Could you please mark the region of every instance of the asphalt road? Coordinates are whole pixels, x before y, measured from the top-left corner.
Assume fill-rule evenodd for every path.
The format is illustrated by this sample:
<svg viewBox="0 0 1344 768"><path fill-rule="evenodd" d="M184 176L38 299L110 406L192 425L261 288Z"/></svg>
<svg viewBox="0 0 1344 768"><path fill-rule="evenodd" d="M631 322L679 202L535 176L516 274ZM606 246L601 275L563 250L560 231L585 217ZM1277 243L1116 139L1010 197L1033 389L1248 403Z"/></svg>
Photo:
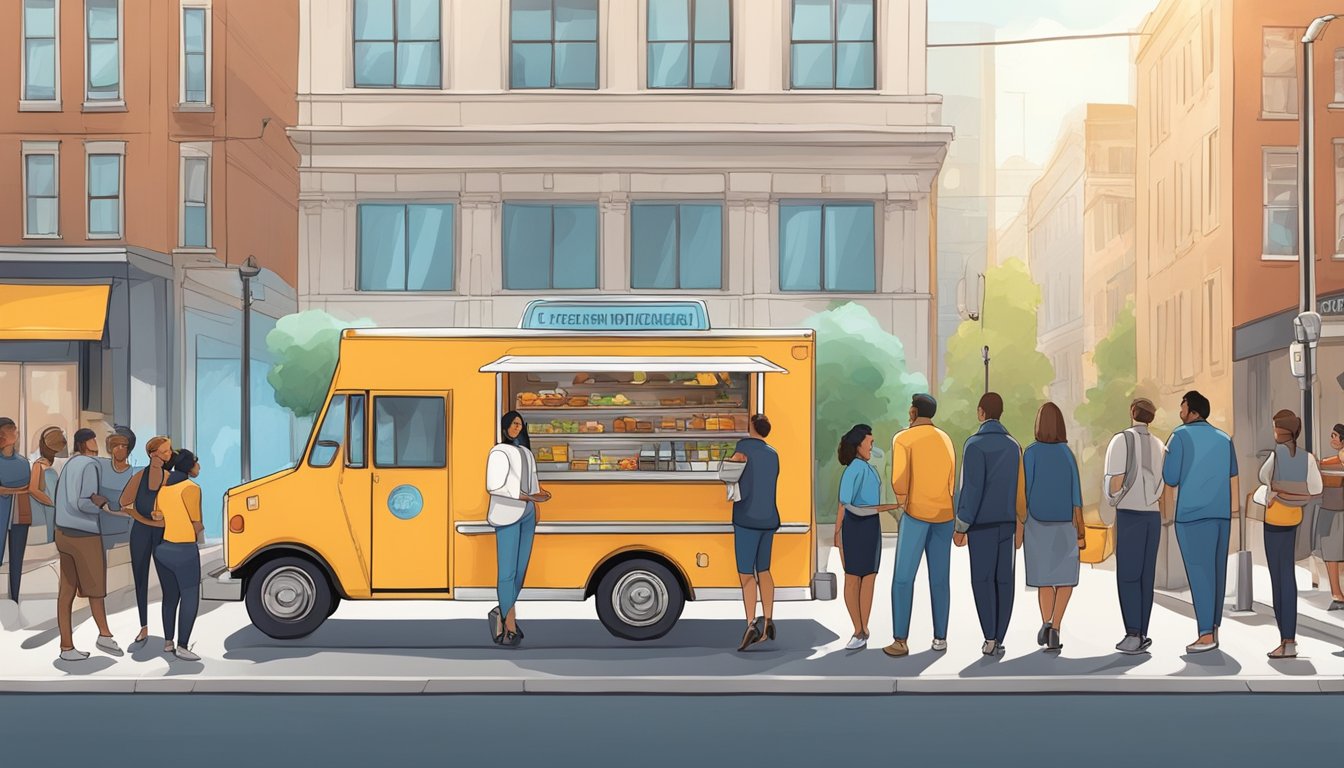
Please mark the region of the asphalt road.
<svg viewBox="0 0 1344 768"><path fill-rule="evenodd" d="M1338 765L1344 750L1344 696L1221 695L1115 696L650 697L638 696L364 696L148 695L120 696L35 694L0 696L0 747L7 766L69 765L210 767L217 766L619 765L660 766L774 765L793 766L929 764L1090 768L1145 765L1236 766L1286 765L1285 758L1311 760L1300 765Z"/></svg>

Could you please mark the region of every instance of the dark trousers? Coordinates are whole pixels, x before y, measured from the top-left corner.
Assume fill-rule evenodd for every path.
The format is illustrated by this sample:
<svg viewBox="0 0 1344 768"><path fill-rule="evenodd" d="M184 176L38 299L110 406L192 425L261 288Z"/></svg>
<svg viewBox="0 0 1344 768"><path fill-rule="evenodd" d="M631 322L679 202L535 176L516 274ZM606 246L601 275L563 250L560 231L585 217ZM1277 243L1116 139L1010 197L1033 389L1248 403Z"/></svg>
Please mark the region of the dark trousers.
<svg viewBox="0 0 1344 768"><path fill-rule="evenodd" d="M194 542L189 544L164 542L155 549L154 559L162 590L162 611L165 641L174 641L174 625L176 624L176 640L179 647L187 648L199 608L201 580L199 550ZM178 617L179 603L181 611Z"/></svg>
<svg viewBox="0 0 1344 768"><path fill-rule="evenodd" d="M1116 516L1116 539L1117 588L1126 634L1147 637L1154 598L1155 575L1161 532L1161 514L1157 513L1119 509Z"/></svg>
<svg viewBox="0 0 1344 768"><path fill-rule="evenodd" d="M1281 639L1295 639L1298 610L1298 593L1295 577L1295 544L1298 526L1280 526L1264 524L1264 543L1268 567L1270 572L1273 607Z"/></svg>
<svg viewBox="0 0 1344 768"><path fill-rule="evenodd" d="M30 528L30 524L12 524L8 533L8 560L9 564L8 595L9 599L17 602L19 599L21 583L23 572L23 564Z"/></svg>
<svg viewBox="0 0 1344 768"><path fill-rule="evenodd" d="M1014 523L973 526L967 532L973 593L984 637L1002 644L1005 638L1014 603L1015 579Z"/></svg>
<svg viewBox="0 0 1344 768"><path fill-rule="evenodd" d="M164 528L145 525L137 521L132 524L129 540L130 555L140 626L148 627L149 569L155 550L163 541Z"/></svg>

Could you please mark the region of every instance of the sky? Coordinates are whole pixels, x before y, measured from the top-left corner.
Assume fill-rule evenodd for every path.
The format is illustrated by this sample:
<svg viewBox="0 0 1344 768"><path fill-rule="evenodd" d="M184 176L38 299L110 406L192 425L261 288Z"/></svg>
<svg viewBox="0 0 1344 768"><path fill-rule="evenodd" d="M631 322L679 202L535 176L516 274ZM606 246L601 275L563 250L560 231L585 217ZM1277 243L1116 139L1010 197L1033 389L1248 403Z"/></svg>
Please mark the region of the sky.
<svg viewBox="0 0 1344 768"><path fill-rule="evenodd" d="M1065 119L1075 107L1090 102L1132 103L1132 37L1098 40L1047 43L996 47L997 155L1000 163L1014 155L1023 155L1038 167L1048 162ZM939 22L974 22L995 26L994 39L1002 40L1137 30L1156 4L1155 0L929 0L930 43L966 41L966 34L937 27Z"/></svg>

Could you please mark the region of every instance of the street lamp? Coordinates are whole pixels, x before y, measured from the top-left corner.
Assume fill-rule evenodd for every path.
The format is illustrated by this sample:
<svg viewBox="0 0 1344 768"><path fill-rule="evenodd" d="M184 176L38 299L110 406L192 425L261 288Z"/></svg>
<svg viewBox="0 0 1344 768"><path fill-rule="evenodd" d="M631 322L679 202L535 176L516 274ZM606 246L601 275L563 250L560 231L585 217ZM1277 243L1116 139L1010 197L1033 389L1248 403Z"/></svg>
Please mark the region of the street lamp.
<svg viewBox="0 0 1344 768"><path fill-rule="evenodd" d="M251 281L260 275L261 270L257 265L254 256L249 255L242 265L238 265L238 272L242 282L242 344L241 367L241 481L246 482L251 480L250 446L251 432L250 388L251 326L251 312L252 298Z"/></svg>
<svg viewBox="0 0 1344 768"><path fill-rule="evenodd" d="M959 295L958 310L962 319L980 323L983 339L984 333L984 320L986 297L986 280L985 275L982 271L978 276L979 294L977 298L977 307L973 309L967 306L965 291L965 277L960 282L958 287ZM990 376L990 347L986 344L982 349L982 358L984 366L984 392L989 393Z"/></svg>

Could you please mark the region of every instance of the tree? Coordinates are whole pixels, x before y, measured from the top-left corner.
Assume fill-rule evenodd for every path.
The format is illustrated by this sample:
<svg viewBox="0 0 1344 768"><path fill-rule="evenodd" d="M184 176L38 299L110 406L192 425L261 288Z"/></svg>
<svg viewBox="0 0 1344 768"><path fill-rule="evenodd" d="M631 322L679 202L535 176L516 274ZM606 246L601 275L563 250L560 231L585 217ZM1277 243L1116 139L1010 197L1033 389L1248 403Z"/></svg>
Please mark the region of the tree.
<svg viewBox="0 0 1344 768"><path fill-rule="evenodd" d="M867 309L858 304L846 303L813 316L805 324L817 331L816 386L815 482L814 495L818 521L834 521L839 480L843 470L835 454L839 438L855 424L864 423L873 427L878 451L906 424L910 400L913 395L927 390L928 382L922 374L909 372L902 342L884 329ZM884 495L890 487L884 483ZM880 460L875 449L874 461Z"/></svg>
<svg viewBox="0 0 1344 768"><path fill-rule="evenodd" d="M1137 393L1136 324L1134 306L1131 300L1121 311L1108 335L1098 343L1092 355L1097 374L1097 385L1087 390L1074 415L1075 422L1086 430L1089 437L1088 444L1076 447L1080 464L1084 502L1089 505L1099 500L1106 451L1112 436L1130 426L1130 406Z"/></svg>
<svg viewBox="0 0 1344 768"><path fill-rule="evenodd" d="M374 324L366 319L344 322L322 310L308 310L281 318L266 338L267 347L276 361L267 378L275 393L276 402L300 418L313 417L322 406L337 364L340 334L346 327L368 327Z"/></svg>
<svg viewBox="0 0 1344 768"><path fill-rule="evenodd" d="M966 439L978 429L977 407L984 390L984 367L981 348L988 344L991 354L990 389L1003 396L1005 407L1002 423L1024 445L1030 442L1037 411L1046 398L1047 388L1055 376L1050 361L1038 351L1038 312L1041 302L1040 288L1032 279L1025 263L1019 259L1012 259L985 271L985 295L982 301L983 322L965 320L948 342L945 377L942 383L937 422L950 436L959 453Z"/></svg>

